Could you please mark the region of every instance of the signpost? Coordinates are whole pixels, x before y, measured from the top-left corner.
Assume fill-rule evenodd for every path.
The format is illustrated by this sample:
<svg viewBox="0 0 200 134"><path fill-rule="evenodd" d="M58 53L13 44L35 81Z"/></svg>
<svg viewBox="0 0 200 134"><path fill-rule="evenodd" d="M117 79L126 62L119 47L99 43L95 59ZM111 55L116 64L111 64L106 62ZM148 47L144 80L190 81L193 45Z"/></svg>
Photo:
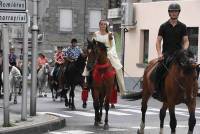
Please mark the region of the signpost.
<svg viewBox="0 0 200 134"><path fill-rule="evenodd" d="M0 10L7 10L12 11L10 10L17 11L25 11L26 9L26 0L0 0Z"/></svg>
<svg viewBox="0 0 200 134"><path fill-rule="evenodd" d="M8 71L9 66L8 59L9 50L9 46L8 39L9 41L8 34L8 28L6 23L26 23L27 21L27 13L25 12L26 10L26 0L0 0L0 23L4 23L3 28L3 62L4 60L3 69L3 74L4 78L3 80L4 86L3 84L4 92L4 103L3 107L4 111L4 122L3 126L8 127L10 126L9 117L9 78L7 77L5 77L9 75L9 69Z"/></svg>

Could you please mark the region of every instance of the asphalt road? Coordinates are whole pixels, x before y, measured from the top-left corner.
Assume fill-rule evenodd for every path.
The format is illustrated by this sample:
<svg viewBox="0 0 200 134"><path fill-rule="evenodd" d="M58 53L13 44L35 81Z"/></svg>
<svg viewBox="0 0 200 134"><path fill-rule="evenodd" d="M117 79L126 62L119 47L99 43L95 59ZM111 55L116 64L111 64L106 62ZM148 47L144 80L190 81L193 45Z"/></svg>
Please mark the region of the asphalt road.
<svg viewBox="0 0 200 134"><path fill-rule="evenodd" d="M81 93L78 89L75 94L76 94L75 101L76 109L75 111L69 110L71 109L65 107L64 103L59 100L53 101L50 92L46 98L37 98L37 108L38 114L42 114L49 113L60 116L64 117L66 120L66 127L60 130L55 131L46 133L47 134L105 134L136 134L138 129L140 125L141 114L140 109L141 100L134 101L132 100L122 99L118 96L118 102L115 109L110 109L109 114L109 126L110 126L109 130L104 130L102 125L99 127L93 127L94 121L94 113L91 96L89 97L88 106L86 109L82 109ZM154 99L150 99L146 119L146 125L145 134L154 134L159 133L159 110L162 104ZM188 116L187 107L183 104L176 106L177 128L177 134L186 134L188 128L187 123L188 125ZM200 99L198 96L197 101L197 108L196 113L197 123L195 129L194 134L199 134L200 130ZM164 133L166 134L170 133L169 120L169 116L167 111L167 115L165 121ZM21 104L19 103L15 105L12 104L10 108L12 112L20 112ZM104 121L104 117L103 115L102 121Z"/></svg>

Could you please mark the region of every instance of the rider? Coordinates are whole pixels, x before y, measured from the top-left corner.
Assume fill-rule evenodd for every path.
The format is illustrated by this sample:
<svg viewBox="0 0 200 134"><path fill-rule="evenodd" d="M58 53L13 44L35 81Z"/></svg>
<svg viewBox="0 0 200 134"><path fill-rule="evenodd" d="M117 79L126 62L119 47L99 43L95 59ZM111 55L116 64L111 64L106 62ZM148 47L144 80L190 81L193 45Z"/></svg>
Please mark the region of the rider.
<svg viewBox="0 0 200 134"><path fill-rule="evenodd" d="M62 47L61 46L57 46L57 50L54 56L55 64L55 66L53 72L53 77L55 81L56 81L56 80L60 67L64 62L64 54L62 50Z"/></svg>
<svg viewBox="0 0 200 134"><path fill-rule="evenodd" d="M99 25L99 31L95 32L93 38L98 41L105 43L106 46L108 51L108 53L107 51L108 57L112 65L115 69L116 71L116 75L117 81L121 96L124 96L126 92L125 86L124 79L122 71L122 67L123 67L118 57L116 50L115 42L114 37L112 32L109 32L108 27L109 26L107 21L105 20L100 20Z"/></svg>
<svg viewBox="0 0 200 134"><path fill-rule="evenodd" d="M45 55L41 53L39 53L37 61L37 66L38 64L37 69L37 74L38 72L42 66L46 64L47 62L48 64L48 61Z"/></svg>
<svg viewBox="0 0 200 134"><path fill-rule="evenodd" d="M13 45L10 47L9 61L9 64L12 66L16 66L16 65L17 61L16 63L17 57L15 53L15 49Z"/></svg>
<svg viewBox="0 0 200 134"><path fill-rule="evenodd" d="M71 46L69 47L65 50L64 51L65 56L68 61L72 62L77 60L78 58L83 52L81 48L80 49L78 45L77 47L77 39L75 38L74 37L71 41Z"/></svg>
<svg viewBox="0 0 200 134"><path fill-rule="evenodd" d="M168 10L169 15L170 19L166 22L161 25L159 29L158 35L156 43L156 48L159 60L160 60L160 62L157 68L156 76L156 80L154 80L158 83L156 87L157 91L155 95L156 97L160 97L160 89L162 88L163 80L163 76L166 71L168 71L165 69L169 67L169 62L171 62L173 55L177 52L175 51L183 49L187 50L189 46L189 42L187 33L187 29L186 25L179 21L178 19L181 9L180 5L177 3L173 3L169 5ZM161 53L161 42L163 39L163 45L162 43L163 49Z"/></svg>

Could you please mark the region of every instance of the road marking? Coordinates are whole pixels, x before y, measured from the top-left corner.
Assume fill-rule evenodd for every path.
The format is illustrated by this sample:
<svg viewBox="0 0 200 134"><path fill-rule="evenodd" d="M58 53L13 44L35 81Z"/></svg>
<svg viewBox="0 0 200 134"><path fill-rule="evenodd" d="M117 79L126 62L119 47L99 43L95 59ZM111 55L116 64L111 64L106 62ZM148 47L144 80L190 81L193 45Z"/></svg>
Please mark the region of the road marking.
<svg viewBox="0 0 200 134"><path fill-rule="evenodd" d="M109 110L108 114L115 115L122 116L133 115L131 114L123 113L121 112L111 111ZM105 114L105 110L103 108L102 112ZM90 110L93 112L94 112L94 110Z"/></svg>
<svg viewBox="0 0 200 134"><path fill-rule="evenodd" d="M72 117L72 116L60 114L59 113L47 112L37 112L37 113L42 115L46 114L50 114L62 117L67 118Z"/></svg>
<svg viewBox="0 0 200 134"><path fill-rule="evenodd" d="M108 114L116 115L120 116L125 115L131 115L133 114L129 114L120 112L113 111L109 111ZM105 113L105 110L102 112Z"/></svg>
<svg viewBox="0 0 200 134"><path fill-rule="evenodd" d="M141 114L141 110L127 109L118 109L121 111L130 112L137 113ZM152 112L148 111L147 110L146 115L158 115L158 113L156 112Z"/></svg>
<svg viewBox="0 0 200 134"><path fill-rule="evenodd" d="M147 126L145 126L145 129L159 129L159 127ZM139 129L139 126L134 126L130 128L136 129Z"/></svg>
<svg viewBox="0 0 200 134"><path fill-rule="evenodd" d="M65 112L73 114L80 115L88 117L94 117L95 115L96 114L87 112L77 111L63 111Z"/></svg>
<svg viewBox="0 0 200 134"><path fill-rule="evenodd" d="M159 127L149 126L145 126L145 129L161 129ZM188 125L177 125L176 129L177 128L188 128ZM139 129L139 126L134 126L130 128L136 129ZM170 129L170 126L168 125L164 125L164 127L169 127ZM200 124L196 124L196 126L200 126Z"/></svg>
<svg viewBox="0 0 200 134"><path fill-rule="evenodd" d="M50 134L91 134L95 132L93 132L81 130L70 130L68 131L54 132L50 132Z"/></svg>

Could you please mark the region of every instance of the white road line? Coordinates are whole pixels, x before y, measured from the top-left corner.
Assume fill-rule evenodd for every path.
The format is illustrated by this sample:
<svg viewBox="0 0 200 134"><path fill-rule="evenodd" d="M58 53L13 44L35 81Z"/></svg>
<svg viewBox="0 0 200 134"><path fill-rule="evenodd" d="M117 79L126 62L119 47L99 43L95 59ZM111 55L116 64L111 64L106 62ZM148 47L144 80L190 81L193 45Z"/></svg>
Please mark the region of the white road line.
<svg viewBox="0 0 200 134"><path fill-rule="evenodd" d="M96 115L93 113L86 112L78 111L62 111L64 112L78 115L89 117L94 117Z"/></svg>
<svg viewBox="0 0 200 134"><path fill-rule="evenodd" d="M93 132L81 130L69 130L69 131L55 132L50 132L50 134L91 134L95 132Z"/></svg>
<svg viewBox="0 0 200 134"><path fill-rule="evenodd" d="M132 114L123 113L121 112L111 111L109 110L108 114L113 115L123 116L132 115ZM105 110L101 111L105 114ZM94 112L94 110L90 110L93 112Z"/></svg>
<svg viewBox="0 0 200 134"><path fill-rule="evenodd" d="M145 129L159 129L159 127L147 126L145 126ZM134 126L130 128L136 129L139 129L139 126Z"/></svg>
<svg viewBox="0 0 200 134"><path fill-rule="evenodd" d="M145 129L161 129L159 127L149 126L145 126ZM188 128L188 125L177 125L177 128ZM136 129L139 129L139 126L134 126L130 128ZM168 125L164 125L165 127L169 127L170 129L170 126ZM200 126L200 124L196 124L196 126Z"/></svg>
<svg viewBox="0 0 200 134"><path fill-rule="evenodd" d="M120 112L113 111L109 111L108 114L116 115L121 116L127 115L125 116L130 115L131 115L133 114L129 114ZM102 112L105 113L105 110Z"/></svg>
<svg viewBox="0 0 200 134"><path fill-rule="evenodd" d="M130 112L137 113L141 114L141 110L127 109L118 109L121 111ZM147 111L146 114L149 115L158 115L160 113Z"/></svg>
<svg viewBox="0 0 200 134"><path fill-rule="evenodd" d="M62 117L67 118L72 117L72 116L61 114L50 112L36 112L39 114L50 114Z"/></svg>
<svg viewBox="0 0 200 134"><path fill-rule="evenodd" d="M180 108L176 108L176 110L187 112L188 112L188 109ZM200 113L200 111L196 110L195 109L195 113Z"/></svg>

